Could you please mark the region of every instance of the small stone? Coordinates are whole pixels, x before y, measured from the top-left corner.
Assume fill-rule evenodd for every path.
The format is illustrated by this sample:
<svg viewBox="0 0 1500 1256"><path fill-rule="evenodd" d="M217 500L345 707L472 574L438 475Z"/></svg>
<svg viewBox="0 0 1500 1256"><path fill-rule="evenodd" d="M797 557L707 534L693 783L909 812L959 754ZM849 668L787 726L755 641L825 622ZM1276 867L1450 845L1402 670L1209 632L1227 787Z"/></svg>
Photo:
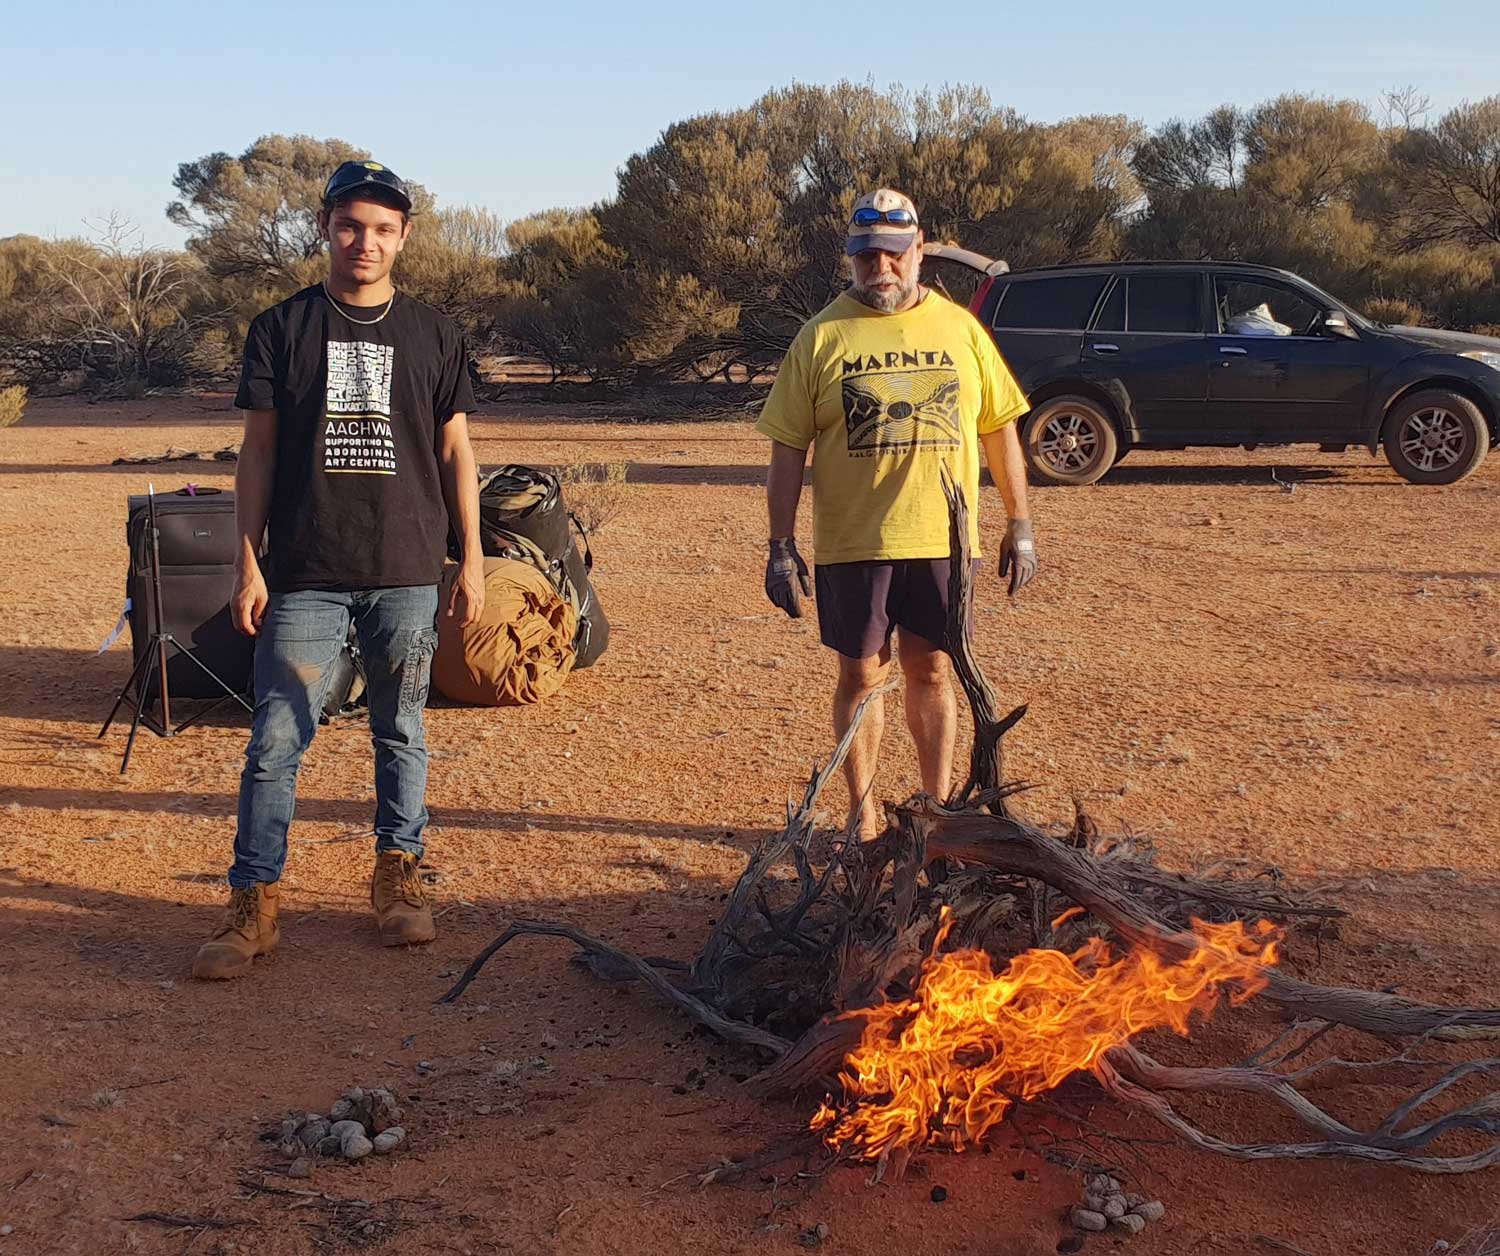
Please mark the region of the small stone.
<svg viewBox="0 0 1500 1256"><path fill-rule="evenodd" d="M376 1134L400 1124L403 1114L391 1092L383 1087L370 1092L370 1110L369 1131Z"/></svg>
<svg viewBox="0 0 1500 1256"><path fill-rule="evenodd" d="M347 1098L341 1098L332 1105L329 1115L331 1123L344 1121L355 1118L356 1108Z"/></svg>
<svg viewBox="0 0 1500 1256"><path fill-rule="evenodd" d="M358 1135L363 1136L365 1132L363 1125L358 1120L346 1119L334 1123L329 1131L332 1136L338 1139L341 1143L351 1137Z"/></svg>
<svg viewBox="0 0 1500 1256"><path fill-rule="evenodd" d="M330 1134L322 1139L317 1145L316 1152L320 1157L331 1158L341 1153L341 1139Z"/></svg>
<svg viewBox="0 0 1500 1256"><path fill-rule="evenodd" d="M298 1120L289 1118L282 1121L280 1129L280 1141L285 1142L292 1139L297 1135L299 1127Z"/></svg>
<svg viewBox="0 0 1500 1256"><path fill-rule="evenodd" d="M1124 1216L1127 1210L1124 1197L1120 1195L1112 1195L1105 1200L1104 1206L1100 1209L1107 1218L1114 1220Z"/></svg>
<svg viewBox="0 0 1500 1256"><path fill-rule="evenodd" d="M364 1158L372 1154L374 1147L372 1141L361 1132L344 1139L339 1150L344 1158L351 1161L356 1161Z"/></svg>
<svg viewBox="0 0 1500 1256"><path fill-rule="evenodd" d="M1125 1198L1128 1209L1134 1210L1146 1201L1145 1197L1134 1193L1127 1193Z"/></svg>
<svg viewBox="0 0 1500 1256"><path fill-rule="evenodd" d="M932 1188L930 1195L933 1203L942 1203L946 1201L948 1197L948 1192L945 1187L939 1185Z"/></svg>
<svg viewBox="0 0 1500 1256"><path fill-rule="evenodd" d="M311 1163L308 1157L304 1156L294 1161L288 1168L287 1173L288 1177L303 1179L311 1177L312 1172Z"/></svg>
<svg viewBox="0 0 1500 1256"><path fill-rule="evenodd" d="M416 1069L423 1071L431 1071L434 1067L431 1061L424 1059L417 1061Z"/></svg>
<svg viewBox="0 0 1500 1256"><path fill-rule="evenodd" d="M303 1154L304 1148L299 1140L294 1137L278 1142L277 1152L284 1158L288 1160L294 1160Z"/></svg>
<svg viewBox="0 0 1500 1256"><path fill-rule="evenodd" d="M1448 1241L1441 1239L1437 1239L1433 1245L1433 1250L1437 1252L1446 1252L1450 1249L1450 1245ZM6 1232L0 1229L0 1233Z"/></svg>
<svg viewBox="0 0 1500 1256"><path fill-rule="evenodd" d="M1083 1196L1082 1205L1085 1209L1103 1213L1106 1196L1092 1191L1088 1191Z"/></svg>
<svg viewBox="0 0 1500 1256"><path fill-rule="evenodd" d="M1139 1234L1146 1226L1145 1219L1134 1213L1126 1213L1111 1219L1113 1225L1133 1235Z"/></svg>
<svg viewBox="0 0 1500 1256"><path fill-rule="evenodd" d="M1108 1222L1102 1213L1084 1208L1074 1208L1070 1214L1070 1222L1079 1229L1088 1231L1101 1232L1106 1229Z"/></svg>
<svg viewBox="0 0 1500 1256"><path fill-rule="evenodd" d="M14 1231L14 1227L10 1224L0 1225L0 1236L10 1236Z"/></svg>
<svg viewBox="0 0 1500 1256"><path fill-rule="evenodd" d="M406 1132L402 1127L393 1126L377 1134L373 1141L373 1149L376 1154L383 1155L388 1154L404 1143L407 1137Z"/></svg>
<svg viewBox="0 0 1500 1256"><path fill-rule="evenodd" d="M831 1229L825 1222L819 1222L813 1227L813 1231L816 1237L820 1240L825 1240L831 1235Z"/></svg>
<svg viewBox="0 0 1500 1256"><path fill-rule="evenodd" d="M331 1125L327 1120L319 1116L303 1125L297 1136L304 1147L311 1149L331 1133Z"/></svg>
<svg viewBox="0 0 1500 1256"><path fill-rule="evenodd" d="M1140 1217L1147 1222L1156 1222L1161 1220L1165 1213L1165 1205L1160 1201L1147 1201L1134 1206L1130 1211L1135 1215Z"/></svg>

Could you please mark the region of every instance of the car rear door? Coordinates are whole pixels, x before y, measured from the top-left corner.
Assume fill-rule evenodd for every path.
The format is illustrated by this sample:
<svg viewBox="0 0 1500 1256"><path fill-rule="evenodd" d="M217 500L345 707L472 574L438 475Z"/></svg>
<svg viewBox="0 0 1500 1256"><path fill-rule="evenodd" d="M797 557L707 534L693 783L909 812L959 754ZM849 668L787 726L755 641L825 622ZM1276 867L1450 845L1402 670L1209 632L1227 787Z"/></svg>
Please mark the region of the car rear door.
<svg viewBox="0 0 1500 1256"><path fill-rule="evenodd" d="M1214 422L1242 434L1245 441L1268 443L1342 443L1357 439L1369 386L1369 351L1359 340L1324 333L1325 302L1290 283L1254 274L1226 272L1212 276L1216 334L1212 339L1209 404Z"/></svg>
<svg viewBox="0 0 1500 1256"><path fill-rule="evenodd" d="M1091 331L1084 338L1083 358L1098 372L1114 375L1126 387L1142 443L1167 447L1204 443L1203 412L1208 390L1208 363L1205 330L1205 273L1193 267L1119 273L1103 299Z"/></svg>
<svg viewBox="0 0 1500 1256"><path fill-rule="evenodd" d="M1062 372L1076 372L1084 331L1093 315L1108 278L1105 272L1090 272L1079 274L1019 274L997 279L997 300L989 318L996 343L1023 388L1030 391Z"/></svg>

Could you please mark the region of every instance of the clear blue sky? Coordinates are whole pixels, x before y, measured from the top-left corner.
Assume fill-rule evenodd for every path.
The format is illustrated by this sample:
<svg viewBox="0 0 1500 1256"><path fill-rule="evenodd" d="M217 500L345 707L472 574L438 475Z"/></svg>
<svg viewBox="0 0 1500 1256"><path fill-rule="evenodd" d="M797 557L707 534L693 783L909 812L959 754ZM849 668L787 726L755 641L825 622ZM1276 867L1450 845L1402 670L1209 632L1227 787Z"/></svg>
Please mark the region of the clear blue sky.
<svg viewBox="0 0 1500 1256"><path fill-rule="evenodd" d="M259 135L276 132L343 137L434 192L442 204L483 204L508 219L550 206L587 204L611 193L619 165L682 116L747 104L773 86L868 79L880 87L976 83L1030 117L1046 121L1090 112L1122 112L1150 123L1295 91L1376 101L1382 89L1413 83L1440 108L1500 92L1500 39L1492 4L1476 0L1198 0L1074 0L839 3L775 0L733 6L641 0L492 5L435 0L234 4L157 0L144 4L33 0L6 23L0 96L0 168L8 192L0 212L0 233L76 234L82 218L120 210L163 244L182 239L163 217L177 163L217 150L240 153Z"/></svg>

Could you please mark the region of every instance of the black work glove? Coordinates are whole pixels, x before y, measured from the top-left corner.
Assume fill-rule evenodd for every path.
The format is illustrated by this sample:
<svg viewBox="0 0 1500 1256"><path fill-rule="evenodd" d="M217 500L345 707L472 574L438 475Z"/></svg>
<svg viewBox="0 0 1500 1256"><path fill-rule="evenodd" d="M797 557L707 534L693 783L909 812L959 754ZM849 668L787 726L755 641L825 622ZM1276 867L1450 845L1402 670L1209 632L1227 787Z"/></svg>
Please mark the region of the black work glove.
<svg viewBox="0 0 1500 1256"><path fill-rule="evenodd" d="M794 619L803 617L798 587L802 596L812 597L812 588L807 565L798 552L793 539L776 540L769 541L769 551L765 576L765 590L770 601Z"/></svg>
<svg viewBox="0 0 1500 1256"><path fill-rule="evenodd" d="M1037 562L1032 524L1029 519L1011 519L1001 549L999 564L999 576L1004 580L1008 574L1010 580L1008 592L1015 596L1036 574Z"/></svg>

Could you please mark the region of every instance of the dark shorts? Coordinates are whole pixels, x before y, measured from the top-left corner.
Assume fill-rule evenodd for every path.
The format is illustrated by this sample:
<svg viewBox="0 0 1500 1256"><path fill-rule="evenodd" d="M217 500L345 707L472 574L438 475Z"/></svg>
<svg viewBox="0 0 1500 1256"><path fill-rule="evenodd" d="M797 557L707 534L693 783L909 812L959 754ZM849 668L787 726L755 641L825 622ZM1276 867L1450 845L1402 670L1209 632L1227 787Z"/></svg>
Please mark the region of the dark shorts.
<svg viewBox="0 0 1500 1256"><path fill-rule="evenodd" d="M856 562L815 566L816 600L822 644L849 658L867 658L879 654L887 644L894 626L922 637L938 647L943 647L948 615L950 562L948 558Z"/></svg>

